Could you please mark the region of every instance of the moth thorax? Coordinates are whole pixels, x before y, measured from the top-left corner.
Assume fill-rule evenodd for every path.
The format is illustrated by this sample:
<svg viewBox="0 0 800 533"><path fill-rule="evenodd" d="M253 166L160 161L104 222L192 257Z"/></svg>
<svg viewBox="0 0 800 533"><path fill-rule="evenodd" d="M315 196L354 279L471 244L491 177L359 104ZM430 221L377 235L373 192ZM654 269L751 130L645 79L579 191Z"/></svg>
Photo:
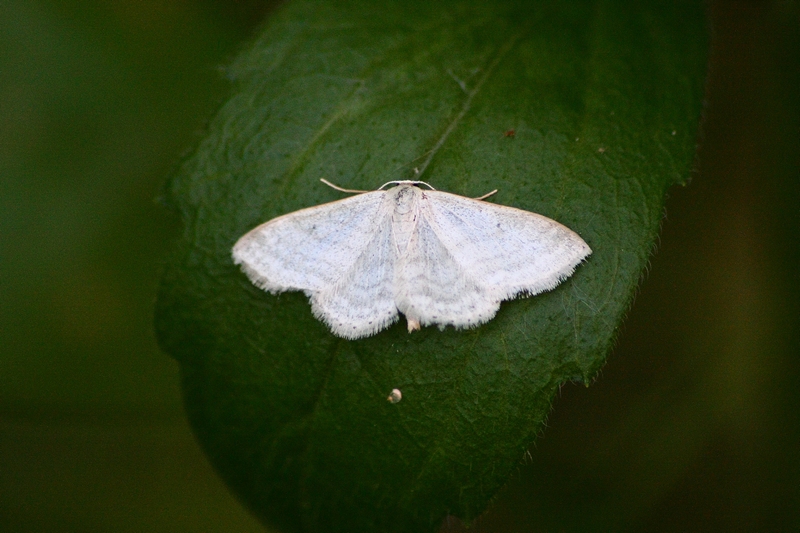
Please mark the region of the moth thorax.
<svg viewBox="0 0 800 533"><path fill-rule="evenodd" d="M418 215L417 202L420 191L416 187L410 186L399 186L394 197L394 209L392 217L392 229L395 244L399 253L403 253L407 248L410 241L415 231L416 219Z"/></svg>
<svg viewBox="0 0 800 533"><path fill-rule="evenodd" d="M420 193L419 189L413 186L403 185L398 187L394 197L394 215L404 215L409 213L414 210L418 194Z"/></svg>

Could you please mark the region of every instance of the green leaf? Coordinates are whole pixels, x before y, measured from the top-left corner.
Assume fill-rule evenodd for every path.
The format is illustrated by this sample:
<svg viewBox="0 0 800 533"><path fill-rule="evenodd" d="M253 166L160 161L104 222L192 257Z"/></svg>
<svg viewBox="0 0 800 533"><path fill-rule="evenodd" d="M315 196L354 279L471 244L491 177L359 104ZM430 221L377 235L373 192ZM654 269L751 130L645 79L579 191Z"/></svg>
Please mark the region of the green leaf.
<svg viewBox="0 0 800 533"><path fill-rule="evenodd" d="M166 188L166 199L182 216L186 230L163 277L155 318L161 343L181 364L187 412L203 447L229 485L265 522L282 531L415 532L435 530L448 512L468 520L480 513L518 465L546 418L554 392L566 380L590 381L602 364L654 245L668 186L686 181L693 156L702 95L707 43L702 6L694 2L469 2L387 2L298 0L285 6L229 70L237 89L209 127L208 135ZM343 197L318 181L322 177L348 188L373 189L392 179L423 179L440 189L471 197L499 188L492 201L541 213L579 232L595 252L570 279L548 294L504 303L495 319L473 331L427 328L409 335L402 322L373 337L353 342L335 338L313 315L303 293L270 295L254 287L231 261L230 248L245 231L275 216ZM393 388L402 390L402 402L386 402Z"/></svg>

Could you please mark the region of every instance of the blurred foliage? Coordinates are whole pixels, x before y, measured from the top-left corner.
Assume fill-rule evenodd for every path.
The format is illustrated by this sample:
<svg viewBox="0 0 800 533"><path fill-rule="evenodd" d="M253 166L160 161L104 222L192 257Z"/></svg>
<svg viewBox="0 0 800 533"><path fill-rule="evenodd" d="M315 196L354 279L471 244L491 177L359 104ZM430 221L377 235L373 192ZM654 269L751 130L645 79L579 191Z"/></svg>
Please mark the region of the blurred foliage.
<svg viewBox="0 0 800 533"><path fill-rule="evenodd" d="M162 181L228 92L217 67L228 64L264 12L258 2L18 1L0 3L0 494L1 531L261 531L227 494L194 444L180 413L176 363L157 351L151 329L152 304L160 262L178 234L178 222L152 203ZM531 457L472 531L512 532L600 529L667 530L796 530L800 521L800 408L797 386L800 346L800 219L800 102L800 26L796 2L712 2L711 18L715 32L704 134L692 185L672 192L659 250L608 365L592 387L564 386L543 436L531 450ZM459 530L454 517L444 527Z"/></svg>
<svg viewBox="0 0 800 533"><path fill-rule="evenodd" d="M152 309L161 262L177 233L178 221L153 201L164 179L177 164L180 153L194 143L204 121L227 95L228 83L218 74L258 22L252 9L264 10L260 3L231 5L177 1L45 2L19 0L0 3L0 495L0 531L261 530L232 499L201 456L183 419L176 364L157 349L152 330Z"/></svg>

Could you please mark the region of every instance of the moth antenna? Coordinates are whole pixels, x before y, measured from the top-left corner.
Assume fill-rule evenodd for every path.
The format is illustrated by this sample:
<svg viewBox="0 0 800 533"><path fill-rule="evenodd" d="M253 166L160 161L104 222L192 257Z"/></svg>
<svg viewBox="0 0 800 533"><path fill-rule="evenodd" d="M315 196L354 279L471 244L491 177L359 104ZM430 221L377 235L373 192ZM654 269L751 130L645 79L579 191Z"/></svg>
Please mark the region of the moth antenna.
<svg viewBox="0 0 800 533"><path fill-rule="evenodd" d="M320 181L332 188L338 191L346 193L359 194L369 192L371 191L361 190L345 189L334 184L323 178L321 178Z"/></svg>
<svg viewBox="0 0 800 533"><path fill-rule="evenodd" d="M483 195L473 199L478 200L483 200L497 193L499 191L496 189L490 192Z"/></svg>

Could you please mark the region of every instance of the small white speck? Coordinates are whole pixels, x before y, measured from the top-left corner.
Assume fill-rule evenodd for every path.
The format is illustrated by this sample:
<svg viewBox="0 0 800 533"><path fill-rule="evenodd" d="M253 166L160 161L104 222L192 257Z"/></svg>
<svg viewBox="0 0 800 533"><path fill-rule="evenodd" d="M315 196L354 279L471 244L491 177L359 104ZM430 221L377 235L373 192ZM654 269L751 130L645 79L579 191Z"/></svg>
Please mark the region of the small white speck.
<svg viewBox="0 0 800 533"><path fill-rule="evenodd" d="M389 396L387 397L387 401L388 401L393 404L400 402L402 398L402 394L400 390L395 388L391 392Z"/></svg>
<svg viewBox="0 0 800 533"><path fill-rule="evenodd" d="M414 174L417 175L421 172L420 171L418 167L415 167L413 170Z"/></svg>
<svg viewBox="0 0 800 533"><path fill-rule="evenodd" d="M578 142L580 138L578 136L577 138L576 136L575 141Z"/></svg>
<svg viewBox="0 0 800 533"><path fill-rule="evenodd" d="M675 131L674 129L671 133L671 135L675 136L677 133L676 129Z"/></svg>
<svg viewBox="0 0 800 533"><path fill-rule="evenodd" d="M602 153L601 154L605 152L606 150L607 149L603 147L599 147L601 148L598 148L598 153Z"/></svg>

